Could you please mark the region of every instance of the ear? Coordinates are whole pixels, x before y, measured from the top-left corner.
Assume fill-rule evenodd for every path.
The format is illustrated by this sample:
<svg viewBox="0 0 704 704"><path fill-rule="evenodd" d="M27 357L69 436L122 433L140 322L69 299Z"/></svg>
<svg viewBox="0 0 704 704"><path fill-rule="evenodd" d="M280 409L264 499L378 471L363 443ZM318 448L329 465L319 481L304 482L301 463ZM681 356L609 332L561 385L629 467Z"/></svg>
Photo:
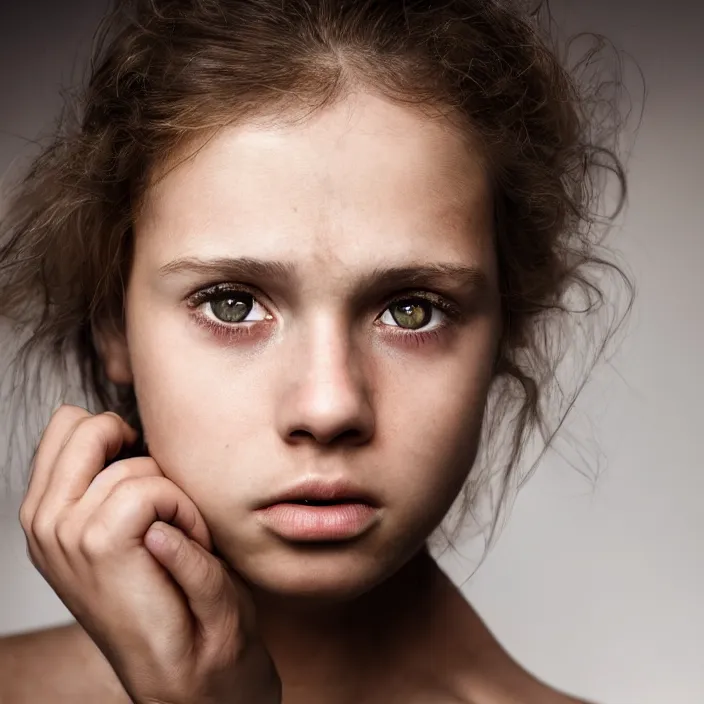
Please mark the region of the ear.
<svg viewBox="0 0 704 704"><path fill-rule="evenodd" d="M133 383L133 378L126 337L124 331L112 326L108 329L93 327L93 337L94 343L104 367L107 378L116 385L129 385Z"/></svg>

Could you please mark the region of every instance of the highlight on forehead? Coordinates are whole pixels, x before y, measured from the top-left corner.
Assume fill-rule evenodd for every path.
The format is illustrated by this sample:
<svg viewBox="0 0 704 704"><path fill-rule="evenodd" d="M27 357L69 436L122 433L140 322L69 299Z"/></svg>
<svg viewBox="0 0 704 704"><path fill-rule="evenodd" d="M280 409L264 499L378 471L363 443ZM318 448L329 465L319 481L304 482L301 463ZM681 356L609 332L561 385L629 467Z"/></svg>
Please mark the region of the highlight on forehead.
<svg viewBox="0 0 704 704"><path fill-rule="evenodd" d="M177 137L152 159L140 183L133 188L132 209L133 220L137 220L148 214L154 191L170 173L193 160L203 149L225 129L245 125L250 125L263 130L286 129L306 125L323 111L329 111L355 94L350 90L338 94L336 98L305 108L289 99L279 101L270 106L228 115L226 110L221 118L204 119L202 128L192 130ZM373 87L360 85L356 88L361 92L376 96L437 127L458 140L458 149L452 152L452 161L447 164L456 176L463 172L469 158L489 178L490 166L485 150L465 116L455 109L432 103L410 103L398 98L392 98ZM459 194L459 201L465 201L466 193Z"/></svg>

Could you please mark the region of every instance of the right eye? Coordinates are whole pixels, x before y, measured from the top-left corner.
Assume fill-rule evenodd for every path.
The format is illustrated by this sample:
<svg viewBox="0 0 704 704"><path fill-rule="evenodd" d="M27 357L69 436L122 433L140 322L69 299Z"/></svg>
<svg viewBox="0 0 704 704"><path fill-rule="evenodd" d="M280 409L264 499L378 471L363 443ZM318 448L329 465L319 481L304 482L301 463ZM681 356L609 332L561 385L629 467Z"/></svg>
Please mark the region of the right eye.
<svg viewBox="0 0 704 704"><path fill-rule="evenodd" d="M205 318L215 323L230 326L245 322L257 322L273 318L264 306L258 302L254 294L246 289L223 285L219 285L199 292L190 297L189 306L196 309L201 308ZM250 320L245 320L255 308L260 310L260 317Z"/></svg>

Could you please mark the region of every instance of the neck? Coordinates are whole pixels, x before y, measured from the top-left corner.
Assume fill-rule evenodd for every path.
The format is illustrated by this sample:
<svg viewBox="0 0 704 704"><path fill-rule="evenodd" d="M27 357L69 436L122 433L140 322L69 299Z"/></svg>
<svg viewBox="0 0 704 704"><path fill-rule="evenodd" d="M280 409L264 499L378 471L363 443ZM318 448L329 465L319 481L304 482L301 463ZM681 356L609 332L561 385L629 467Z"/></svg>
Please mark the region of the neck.
<svg viewBox="0 0 704 704"><path fill-rule="evenodd" d="M434 595L441 571L424 546L420 551L387 580L352 601L322 603L309 599L286 599L254 589L253 593L256 609L258 629L274 660L284 685L287 702L355 701L360 688L377 687L373 681L375 664L383 663L383 671L402 668L409 657L408 646L430 631Z"/></svg>

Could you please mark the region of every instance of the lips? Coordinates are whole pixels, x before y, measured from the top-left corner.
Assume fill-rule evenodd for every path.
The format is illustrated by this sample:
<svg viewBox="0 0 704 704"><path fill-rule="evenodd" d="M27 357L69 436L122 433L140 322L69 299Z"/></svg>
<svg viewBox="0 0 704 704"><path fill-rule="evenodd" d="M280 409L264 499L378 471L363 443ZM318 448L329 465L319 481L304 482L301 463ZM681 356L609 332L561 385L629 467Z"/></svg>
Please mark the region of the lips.
<svg viewBox="0 0 704 704"><path fill-rule="evenodd" d="M355 503L378 507L380 502L367 490L348 479L328 480L313 477L309 477L274 496L269 498L260 508L282 503L308 505L330 505Z"/></svg>
<svg viewBox="0 0 704 704"><path fill-rule="evenodd" d="M363 503L363 501L356 499L343 499L327 501L321 501L309 499L300 499L302 500L289 501L284 503L290 503L296 505L319 506L326 506L343 504L348 503Z"/></svg>
<svg viewBox="0 0 704 704"><path fill-rule="evenodd" d="M350 503L343 505L310 506L287 503L278 503L256 511L257 522L267 531L277 535L281 539L298 543L332 541L336 542L356 539L380 523L380 510L364 503Z"/></svg>

